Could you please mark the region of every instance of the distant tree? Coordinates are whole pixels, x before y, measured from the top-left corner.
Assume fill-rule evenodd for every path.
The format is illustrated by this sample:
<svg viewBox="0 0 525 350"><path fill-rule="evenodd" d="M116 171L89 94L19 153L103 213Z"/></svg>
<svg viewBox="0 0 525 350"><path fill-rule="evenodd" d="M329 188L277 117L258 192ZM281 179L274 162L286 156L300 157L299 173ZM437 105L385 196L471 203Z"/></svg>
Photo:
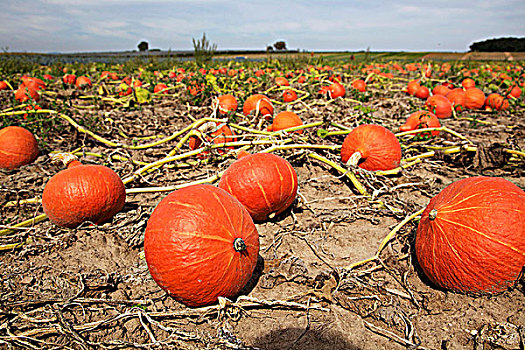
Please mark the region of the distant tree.
<svg viewBox="0 0 525 350"><path fill-rule="evenodd" d="M207 39L204 32L202 38L199 40L192 38L194 49L194 57L197 64L202 64L211 61L214 55L217 48L217 44L211 44Z"/></svg>
<svg viewBox="0 0 525 350"><path fill-rule="evenodd" d="M266 47L266 52L269 53L274 51L274 50L273 46L269 45Z"/></svg>
<svg viewBox="0 0 525 350"><path fill-rule="evenodd" d="M282 50L286 50L286 43L283 41L278 41L273 45L275 49L276 50L280 51Z"/></svg>
<svg viewBox="0 0 525 350"><path fill-rule="evenodd" d="M138 44L138 48L140 52L148 51L149 46L148 42L144 41L143 41Z"/></svg>
<svg viewBox="0 0 525 350"><path fill-rule="evenodd" d="M504 37L506 38L498 38L490 39L474 43L470 45L470 51L487 52L521 52L525 51L525 38Z"/></svg>

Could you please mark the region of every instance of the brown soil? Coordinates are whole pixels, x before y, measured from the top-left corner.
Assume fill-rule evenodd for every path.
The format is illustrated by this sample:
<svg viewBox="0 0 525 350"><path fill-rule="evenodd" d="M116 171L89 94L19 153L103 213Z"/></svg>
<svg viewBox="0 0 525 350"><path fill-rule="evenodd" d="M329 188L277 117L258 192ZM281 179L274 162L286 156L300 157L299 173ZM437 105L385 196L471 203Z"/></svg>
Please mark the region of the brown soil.
<svg viewBox="0 0 525 350"><path fill-rule="evenodd" d="M509 112L487 113L466 113L460 118L441 120L443 124L478 145L478 153L437 154L394 175L384 176L361 173L357 177L374 196L372 201L359 194L349 180L328 166L308 156L309 152L320 154L339 164L338 151L312 151L297 149L275 151L294 166L299 178L300 196L288 211L268 222L257 224L261 242L260 259L252 280L238 300L199 309L188 308L167 296L149 276L142 245L144 230L150 213L166 192L129 194L124 209L105 225L65 229L45 221L0 237L0 244L21 243L18 247L0 252L0 348L50 348L97 349L101 348L258 349L523 349L525 340L525 296L523 283L496 296L470 296L443 291L430 283L421 272L412 251L417 221L413 220L404 225L375 260L350 270L350 265L373 256L388 233L406 217L424 207L432 197L453 181L475 175L502 176L525 189L524 162L508 159L503 151L497 158L498 143L514 149L525 149L525 122L523 110L515 110L516 115ZM84 151L105 154L104 160L88 155L82 158L84 162L106 163L124 179L141 167L130 162L110 160L109 156L118 155L147 163L161 159L174 148L177 140L142 150L128 150L108 146L77 130L63 120L59 120L60 127L47 136L43 152L34 163L13 171L3 171L0 175L0 211L2 228L43 213L39 204L20 204L6 208L6 202L40 197L45 183L61 168L49 162L48 151L71 151L83 145ZM173 134L197 119L212 115L211 100L203 108L181 104L175 95L156 99L154 105L131 110L110 108L81 111L72 115L76 120L99 121L92 131L108 139L130 144L131 138ZM144 175L127 185L127 189L184 184L217 174L234 161L234 151L221 159L213 152L210 162L164 168ZM397 131L410 111L421 106L421 102L397 92L370 89L367 106L375 110L368 115L370 120ZM325 100L308 100L308 106L299 102L292 107L306 123L325 119L353 128L365 116L351 99L339 99L328 104ZM425 153L424 145L460 145L465 142L452 134L442 132L439 137L404 148L404 157ZM294 135L295 143L341 145L344 136L318 137L315 128L306 130L304 140ZM262 151L268 145L252 147L251 152ZM73 100L74 104L88 104L82 100ZM189 151L185 144L179 153ZM2 95L7 107L8 95ZM387 206L377 206L378 200Z"/></svg>

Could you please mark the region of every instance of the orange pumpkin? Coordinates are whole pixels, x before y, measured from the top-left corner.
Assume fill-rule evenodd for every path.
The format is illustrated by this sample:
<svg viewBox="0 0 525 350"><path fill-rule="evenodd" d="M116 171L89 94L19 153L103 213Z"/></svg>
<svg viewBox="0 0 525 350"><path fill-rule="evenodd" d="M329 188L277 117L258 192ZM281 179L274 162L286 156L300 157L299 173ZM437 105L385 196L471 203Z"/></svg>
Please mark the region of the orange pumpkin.
<svg viewBox="0 0 525 350"><path fill-rule="evenodd" d="M279 86L289 86L289 83L287 79L283 77L276 77L275 79L275 83Z"/></svg>
<svg viewBox="0 0 525 350"><path fill-rule="evenodd" d="M0 81L0 91L3 90L9 89L8 88L8 86L6 82L4 81Z"/></svg>
<svg viewBox="0 0 525 350"><path fill-rule="evenodd" d="M154 93L157 94L161 94L159 93L165 94L169 94L168 86L166 84L162 83L159 83L155 85L154 89Z"/></svg>
<svg viewBox="0 0 525 350"><path fill-rule="evenodd" d="M407 94L410 95L414 96L417 90L419 89L420 85L419 80L413 80L408 83L406 91Z"/></svg>
<svg viewBox="0 0 525 350"><path fill-rule="evenodd" d="M334 99L338 97L342 97L345 96L346 92L346 90L343 85L337 82L335 82L328 86L328 90L330 98Z"/></svg>
<svg viewBox="0 0 525 350"><path fill-rule="evenodd" d="M298 98L297 93L293 90L285 90L283 93L282 98L283 96L283 102L287 103L290 102L294 101Z"/></svg>
<svg viewBox="0 0 525 350"><path fill-rule="evenodd" d="M59 154L54 156L63 161L67 168L54 175L46 184L42 196L42 205L45 213L54 224L64 227L74 228L85 222L100 224L110 219L124 207L126 196L125 187L119 176L111 169L102 165L84 165L74 156L70 154Z"/></svg>
<svg viewBox="0 0 525 350"><path fill-rule="evenodd" d="M440 95L447 96L447 95L450 91L450 90L447 86L443 85L436 85L432 91L432 94L435 95Z"/></svg>
<svg viewBox="0 0 525 350"><path fill-rule="evenodd" d="M212 185L193 185L188 187L172 192L159 203L148 220L144 240L144 252L150 274L158 285L178 301L190 307L197 307L215 303L220 296L231 299L237 295L250 279L257 263L259 248L259 234L248 212L240 202L225 191Z"/></svg>
<svg viewBox="0 0 525 350"><path fill-rule="evenodd" d="M465 103L464 101L465 108L473 110L474 109L478 109L482 108L485 103L485 95L483 91L478 88L472 87L465 90Z"/></svg>
<svg viewBox="0 0 525 350"><path fill-rule="evenodd" d="M448 186L432 199L423 213L417 230L415 249L417 258L424 273L433 283L442 288L464 293L497 293L505 290L516 282L525 264L525 192L511 182L502 178L478 176L459 180Z"/></svg>
<svg viewBox="0 0 525 350"><path fill-rule="evenodd" d="M493 93L488 95L485 101L485 105L486 109L501 111L509 108L509 101L499 94L497 93Z"/></svg>
<svg viewBox="0 0 525 350"><path fill-rule="evenodd" d="M299 116L295 113L291 111L283 111L278 113L273 120L272 125L267 128L268 131L277 131L297 126L303 125L303 123ZM304 130L300 129L292 132L295 133L302 134Z"/></svg>
<svg viewBox="0 0 525 350"><path fill-rule="evenodd" d="M432 113L428 111L416 111L409 116L404 124L400 127L400 131L408 131L420 129L425 128L437 128L441 126L438 118ZM435 136L439 135L440 131L436 130L431 132L431 136ZM417 135L421 135L424 133L420 133Z"/></svg>
<svg viewBox="0 0 525 350"><path fill-rule="evenodd" d="M237 139L231 129L228 125L217 122L209 122L204 124L199 127L199 131L203 134L203 138L208 142L212 142L216 145L222 145L229 142L235 142ZM190 149L194 150L202 146L202 139L195 136L191 136L188 141ZM225 152L223 149L233 149L233 146L226 147L222 146L217 150L221 154ZM209 153L208 151L204 151L199 154L199 157L203 157Z"/></svg>
<svg viewBox="0 0 525 350"><path fill-rule="evenodd" d="M246 117L250 114L254 114L254 116L263 116L267 121L273 117L274 109L272 104L269 98L262 94L253 94L247 98L243 106L243 113Z"/></svg>
<svg viewBox="0 0 525 350"><path fill-rule="evenodd" d="M229 94L225 94L218 97L218 105L219 113L224 115L237 110L238 106L238 104L237 100L233 95Z"/></svg>
<svg viewBox="0 0 525 350"><path fill-rule="evenodd" d="M366 85L365 81L361 79L356 79L358 80L353 81L351 85L352 87L360 92L365 92L366 90Z"/></svg>
<svg viewBox="0 0 525 350"><path fill-rule="evenodd" d="M428 88L424 86L420 86L416 91L414 95L416 97L422 99L426 99L429 97L430 93L429 89Z"/></svg>
<svg viewBox="0 0 525 350"><path fill-rule="evenodd" d="M351 131L344 140L341 151L341 161L346 164L350 160L352 165L356 165L363 169L372 171L381 170L390 170L399 166L401 158L401 147L399 141L391 131L380 125L372 124L362 124Z"/></svg>
<svg viewBox="0 0 525 350"><path fill-rule="evenodd" d="M464 110L465 108L465 94L463 89L459 88L453 88L446 96L446 97L451 103L456 112L460 112Z"/></svg>
<svg viewBox="0 0 525 350"><path fill-rule="evenodd" d="M77 88L81 89L88 88L92 86L92 82L91 81L88 77L84 76L80 76L76 78L75 84Z"/></svg>
<svg viewBox="0 0 525 350"><path fill-rule="evenodd" d="M0 130L0 168L11 170L30 163L36 159L39 151L37 141L32 133L26 129L18 126L8 126Z"/></svg>
<svg viewBox="0 0 525 350"><path fill-rule="evenodd" d="M230 165L221 178L218 187L223 189L238 199L246 208L252 217L254 221L263 221L281 213L289 207L295 199L298 187L297 175L290 163L283 158L273 154L267 153L258 153L254 154L244 155Z"/></svg>
<svg viewBox="0 0 525 350"><path fill-rule="evenodd" d="M507 90L507 94L517 99L521 96L522 92L521 88L519 86L515 85L514 85Z"/></svg>
<svg viewBox="0 0 525 350"><path fill-rule="evenodd" d="M465 90L475 87L475 81L471 78L465 78L461 83L461 84Z"/></svg>
<svg viewBox="0 0 525 350"><path fill-rule="evenodd" d="M433 95L426 100L425 105L428 109L430 111L435 114L439 118L449 118L452 114L452 106L450 101L445 97L441 95Z"/></svg>
<svg viewBox="0 0 525 350"><path fill-rule="evenodd" d="M37 90L29 86L23 84L19 86L19 87L15 92L15 99L20 102L26 102L30 100L30 99L36 102L40 101L40 96Z"/></svg>

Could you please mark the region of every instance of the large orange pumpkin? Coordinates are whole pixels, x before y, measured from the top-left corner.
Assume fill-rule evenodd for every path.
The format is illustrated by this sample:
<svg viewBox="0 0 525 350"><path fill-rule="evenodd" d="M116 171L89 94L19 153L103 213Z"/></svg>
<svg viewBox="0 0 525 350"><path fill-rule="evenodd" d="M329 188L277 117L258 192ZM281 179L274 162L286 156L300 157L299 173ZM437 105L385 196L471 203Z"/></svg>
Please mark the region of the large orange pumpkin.
<svg viewBox="0 0 525 350"><path fill-rule="evenodd" d="M418 261L426 276L437 286L458 292L475 293L497 293L505 290L516 282L525 264L525 192L513 183L502 178L479 176L460 180L449 185L430 201L423 213L417 230L415 249Z"/></svg>
<svg viewBox="0 0 525 350"><path fill-rule="evenodd" d="M273 117L274 109L272 104L269 98L262 94L255 94L248 97L245 102L243 106L243 113L246 117L250 114L254 114L256 116L262 116L268 120Z"/></svg>
<svg viewBox="0 0 525 350"><path fill-rule="evenodd" d="M0 130L0 168L7 169L14 169L32 162L37 158L39 150L37 141L32 133L26 129L18 126L8 126Z"/></svg>
<svg viewBox="0 0 525 350"><path fill-rule="evenodd" d="M61 171L54 175L46 184L42 196L42 204L45 213L53 223L59 226L74 228L85 222L100 224L110 219L124 207L126 196L125 187L119 176L111 169L102 165L84 165L73 156L69 154L56 155L67 165L67 169Z"/></svg>
<svg viewBox="0 0 525 350"><path fill-rule="evenodd" d="M351 131L346 137L343 143L341 151L341 161L346 164L352 157L352 163L356 158L358 166L366 170L374 171L379 170L390 170L399 166L401 158L401 147L399 141L391 131L380 125L372 124L362 124Z"/></svg>
<svg viewBox="0 0 525 350"><path fill-rule="evenodd" d="M252 217L256 221L262 221L281 213L285 210L292 204L296 197L298 186L297 175L290 163L283 158L273 154L267 153L257 153L243 156L229 166L222 176L218 186L234 196L244 205Z"/></svg>
<svg viewBox="0 0 525 350"><path fill-rule="evenodd" d="M156 207L147 223L144 240L145 257L151 275L157 284L177 300L192 308L215 303L219 297L234 298L250 279L256 265L259 249L259 237L255 226L248 212L240 202L225 191L212 185L193 185L168 194Z"/></svg>

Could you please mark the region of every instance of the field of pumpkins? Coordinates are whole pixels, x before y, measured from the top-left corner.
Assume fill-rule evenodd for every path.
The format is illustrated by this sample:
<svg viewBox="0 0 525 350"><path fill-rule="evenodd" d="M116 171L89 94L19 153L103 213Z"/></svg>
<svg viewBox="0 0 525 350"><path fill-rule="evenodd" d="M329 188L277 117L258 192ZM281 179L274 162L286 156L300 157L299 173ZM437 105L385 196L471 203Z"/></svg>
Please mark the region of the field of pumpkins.
<svg viewBox="0 0 525 350"><path fill-rule="evenodd" d="M56 64L0 72L0 348L21 349L525 349L525 102L525 71L521 62L422 61L376 62L308 60L216 61L206 66L176 61L133 61L123 64Z"/></svg>

